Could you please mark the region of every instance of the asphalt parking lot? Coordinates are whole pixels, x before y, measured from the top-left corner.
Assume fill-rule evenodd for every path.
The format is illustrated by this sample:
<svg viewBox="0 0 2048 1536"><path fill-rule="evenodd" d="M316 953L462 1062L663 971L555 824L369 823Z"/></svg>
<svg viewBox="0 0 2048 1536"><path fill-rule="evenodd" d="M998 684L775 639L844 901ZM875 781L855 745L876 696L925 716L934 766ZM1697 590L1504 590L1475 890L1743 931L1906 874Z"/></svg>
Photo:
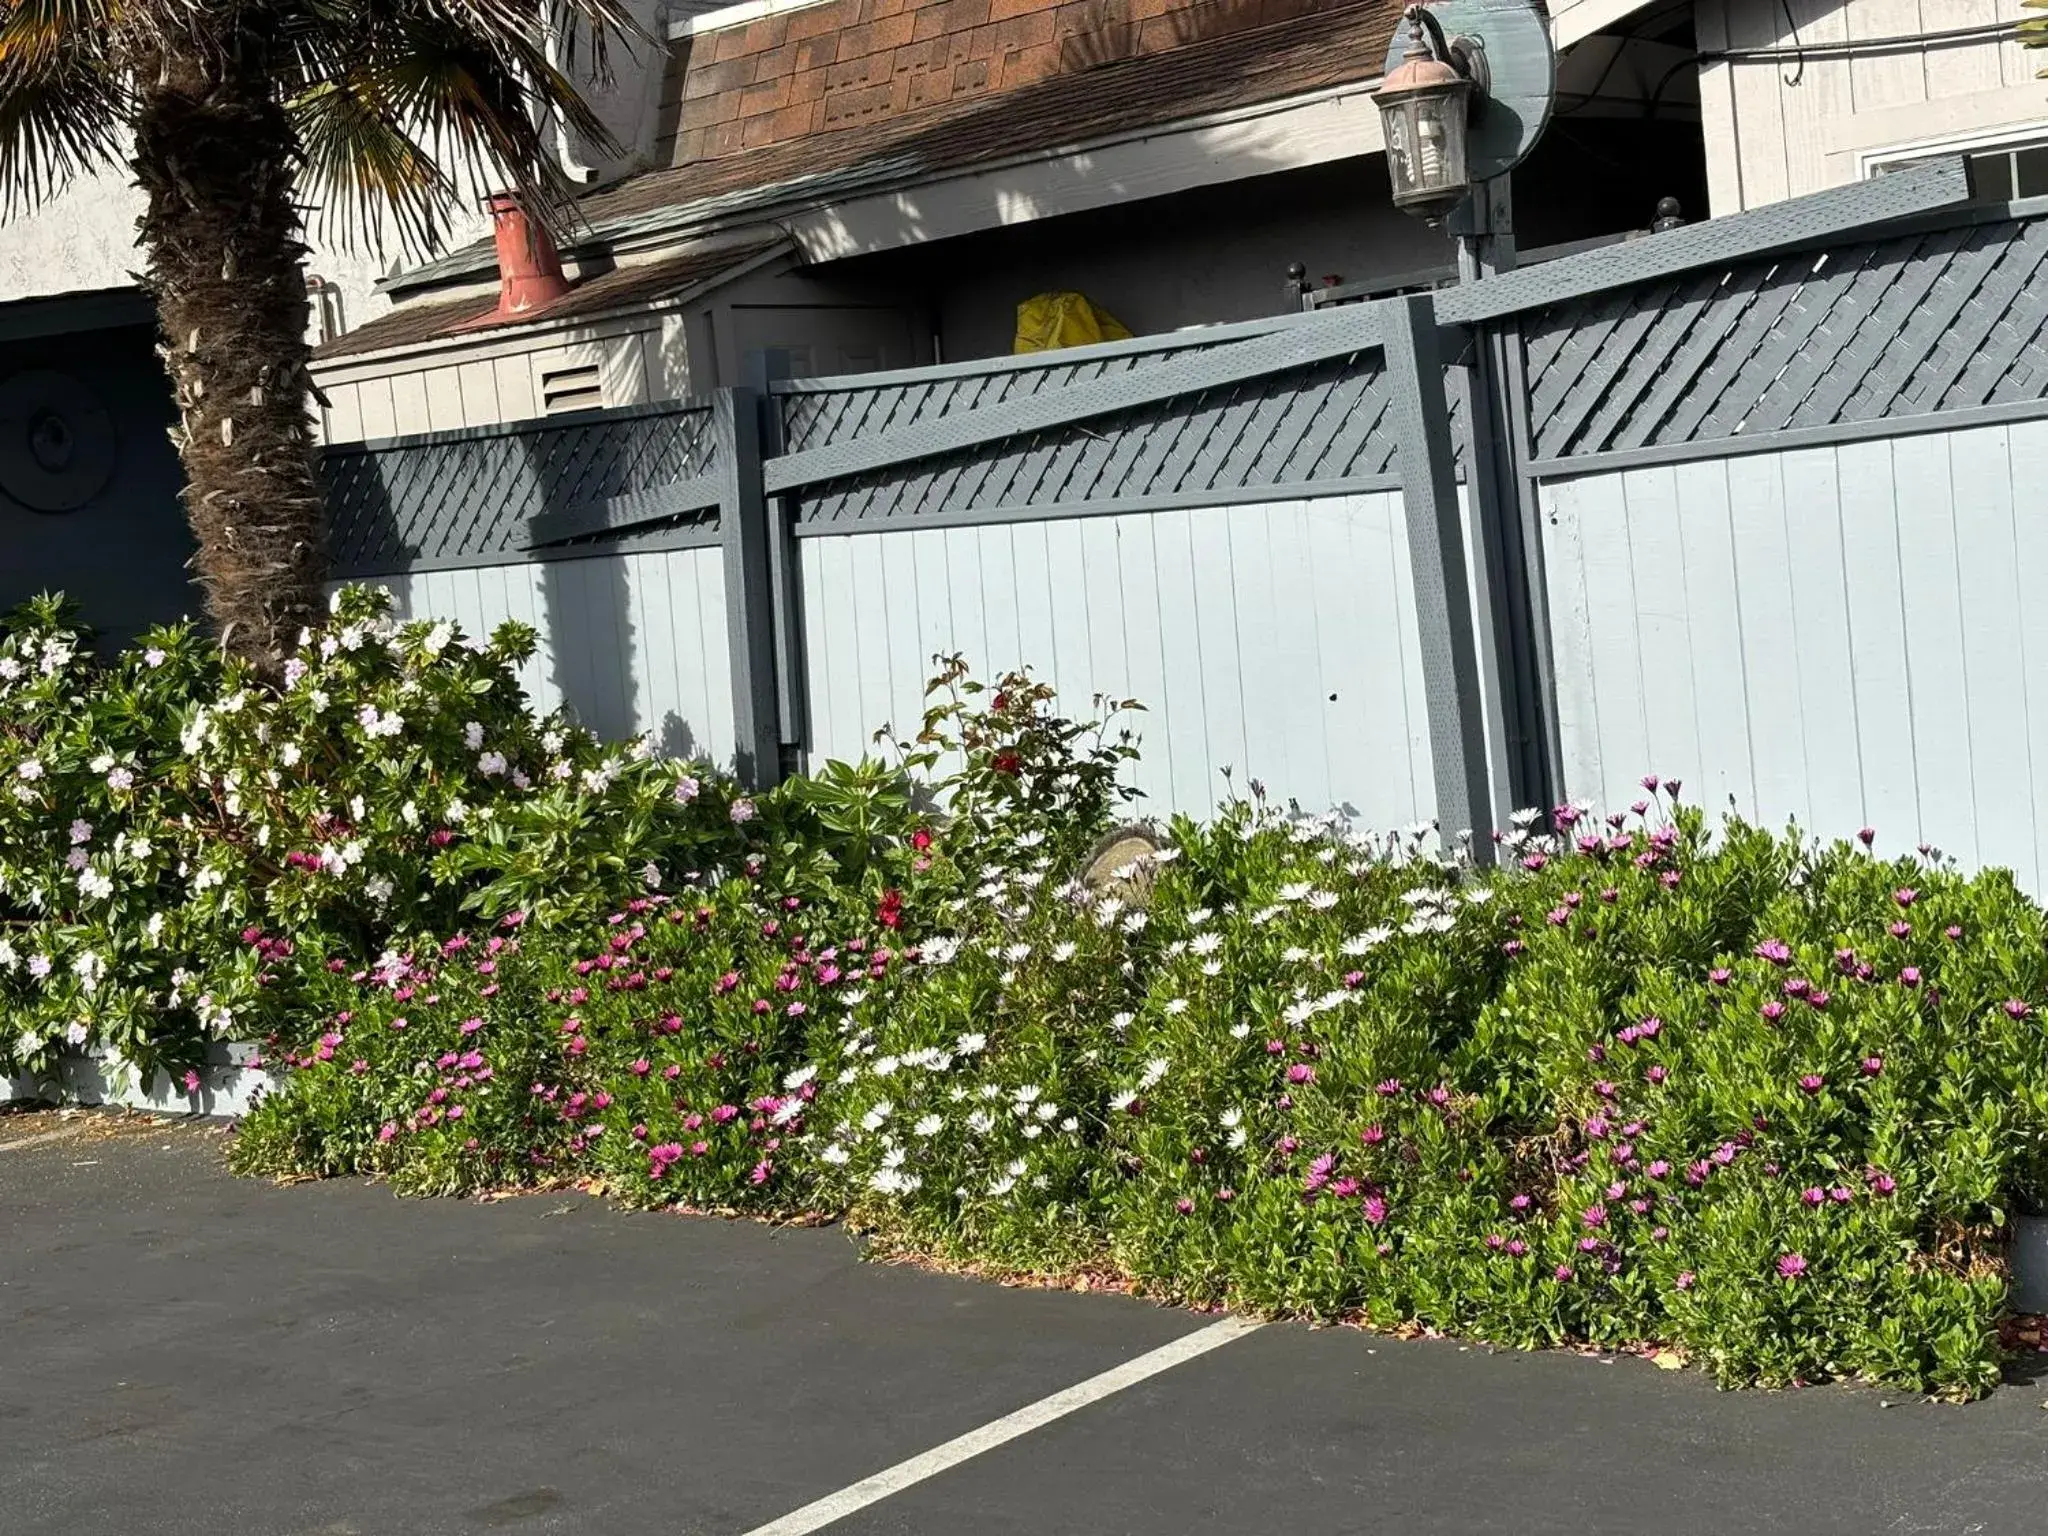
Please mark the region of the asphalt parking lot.
<svg viewBox="0 0 2048 1536"><path fill-rule="evenodd" d="M2048 1382L2022 1382L1962 1409L1841 1386L1786 1394L1720 1394L1699 1374L1563 1354L1515 1355L1279 1325L1247 1330L1117 1296L1018 1289L862 1262L845 1233L621 1212L574 1193L484 1203L407 1201L354 1181L279 1187L227 1175L215 1131L187 1124L0 1116L0 1530L11 1536L569 1532L630 1536L1130 1533L1247 1532L2037 1532L2048 1529Z"/></svg>

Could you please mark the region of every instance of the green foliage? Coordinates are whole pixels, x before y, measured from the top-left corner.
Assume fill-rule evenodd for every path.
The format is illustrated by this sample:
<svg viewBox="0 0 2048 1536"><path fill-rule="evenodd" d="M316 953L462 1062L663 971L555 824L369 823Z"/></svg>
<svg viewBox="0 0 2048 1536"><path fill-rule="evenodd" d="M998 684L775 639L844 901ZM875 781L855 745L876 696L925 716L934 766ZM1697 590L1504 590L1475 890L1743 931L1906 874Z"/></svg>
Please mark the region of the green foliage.
<svg viewBox="0 0 2048 1536"><path fill-rule="evenodd" d="M386 593L351 588L338 598L331 625L285 665L283 686L272 690L186 625L152 632L106 666L95 664L60 600L41 598L0 621L0 1018L0 1072L52 1073L63 1050L107 1049L139 1072L196 1068L209 1041L261 1036L299 1016L307 961L367 962L396 934L451 931L470 914L529 913L537 924L594 920L667 869L709 869L742 856L746 803L710 772L606 747L565 719L533 715L514 674L535 643L530 629L508 623L488 642L465 640L447 623L392 623Z"/></svg>
<svg viewBox="0 0 2048 1536"><path fill-rule="evenodd" d="M440 625L393 625L373 597L356 593L272 692L180 630L95 671L50 603L15 617L0 644L0 861L9 925L0 984L14 1059L47 1066L70 1038L176 1064L213 1036L261 1034L286 1080L240 1127L234 1160L252 1173L374 1173L418 1194L579 1180L634 1204L846 1217L886 1247L1014 1273L1120 1273L1161 1296L1287 1315L1449 1329L1510 1344L1675 1344L1730 1383L1788 1383L1848 1374L1962 1396L1994 1384L2009 1213L2048 1198L2048 928L2010 879L1702 818L1665 785L1603 822L1572 806L1520 821L1490 868L1247 800L1175 825L1144 879L1085 886L1080 865L1121 813L1130 744L1118 725L1069 721L1024 673L986 690L945 662L920 732L889 764L833 765L752 799L706 771L603 748L562 720L534 718L512 678L531 638L512 627L479 648Z"/></svg>

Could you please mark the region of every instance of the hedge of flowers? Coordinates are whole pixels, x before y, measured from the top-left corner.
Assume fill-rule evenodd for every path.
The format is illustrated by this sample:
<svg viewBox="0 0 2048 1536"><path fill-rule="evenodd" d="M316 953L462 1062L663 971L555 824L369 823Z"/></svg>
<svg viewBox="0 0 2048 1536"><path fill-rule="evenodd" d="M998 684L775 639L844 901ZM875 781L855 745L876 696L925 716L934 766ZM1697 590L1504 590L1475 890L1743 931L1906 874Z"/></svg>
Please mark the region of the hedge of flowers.
<svg viewBox="0 0 2048 1536"><path fill-rule="evenodd" d="M2004 872L1966 877L1932 856L1880 857L1875 834L1826 848L1731 820L1715 828L1667 782L1605 818L1573 805L1518 819L1486 866L1251 799L1170 827L1164 847L1104 881L1082 879L1090 851L1119 815L1127 735L1066 720L1027 676L982 689L949 663L921 728L885 764L833 765L750 800L702 770L605 751L563 722L531 719L510 678L523 635L473 648L440 626L394 626L353 595L281 695L265 694L175 633L68 693L48 681L81 666L46 613L11 631L0 683L37 702L1 726L15 796L0 827L9 912L8 1025L42 1052L71 1028L170 1054L213 1030L263 1031L288 1080L240 1126L233 1158L251 1173L375 1173L419 1194L581 1181L635 1205L845 1218L884 1248L1015 1274L1109 1273L1175 1301L1459 1332L1508 1344L1674 1345L1732 1384L1860 1377L1961 1396L1995 1384L2010 1213L2048 1194L2048 927Z"/></svg>
<svg viewBox="0 0 2048 1536"><path fill-rule="evenodd" d="M641 882L657 860L703 867L738 853L747 806L712 776L601 743L563 718L535 718L514 676L535 645L531 630L510 623L488 642L461 640L447 623L393 623L387 593L355 588L339 597L331 626L306 640L280 692L265 688L189 625L153 632L108 664L96 663L60 598L41 598L0 620L0 1075L52 1076L66 1051L106 1051L133 1071L197 1075L211 1042L258 1037L300 1016L305 953L376 955L392 933L450 929L467 916L521 908L551 922L594 917Z"/></svg>

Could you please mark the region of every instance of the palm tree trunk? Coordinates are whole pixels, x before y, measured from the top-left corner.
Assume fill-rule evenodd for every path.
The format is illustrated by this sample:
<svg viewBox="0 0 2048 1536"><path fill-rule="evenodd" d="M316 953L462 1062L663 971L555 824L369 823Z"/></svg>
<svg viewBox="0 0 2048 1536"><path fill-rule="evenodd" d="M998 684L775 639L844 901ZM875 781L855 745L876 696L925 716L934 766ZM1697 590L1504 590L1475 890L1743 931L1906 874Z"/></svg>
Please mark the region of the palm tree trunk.
<svg viewBox="0 0 2048 1536"><path fill-rule="evenodd" d="M293 198L293 137L246 9L229 7L226 20L194 19L138 44L134 58L141 94L132 166L148 205L138 227L162 330L162 355L182 418L173 435L186 475L185 503L198 545L194 565L222 644L274 677L305 627L317 626L325 612L325 506L314 473L301 217Z"/></svg>

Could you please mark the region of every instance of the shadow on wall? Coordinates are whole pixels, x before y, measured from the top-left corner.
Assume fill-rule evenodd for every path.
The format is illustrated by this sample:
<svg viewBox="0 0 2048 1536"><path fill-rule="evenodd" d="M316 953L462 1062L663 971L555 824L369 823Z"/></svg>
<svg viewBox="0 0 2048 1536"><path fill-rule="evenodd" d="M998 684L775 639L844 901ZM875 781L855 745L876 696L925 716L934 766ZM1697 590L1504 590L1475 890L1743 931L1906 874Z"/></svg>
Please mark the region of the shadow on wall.
<svg viewBox="0 0 2048 1536"><path fill-rule="evenodd" d="M0 419L17 424L18 435L0 444L0 611L43 591L63 591L76 602L104 652L120 648L151 626L203 613L203 596L188 576L193 544L179 495L184 476L166 434L176 418L167 381L153 350L154 336L149 325L122 325L96 329L62 330L0 343Z"/></svg>
<svg viewBox="0 0 2048 1536"><path fill-rule="evenodd" d="M624 738L640 731L635 708L637 643L628 561L618 555L549 560L540 565L542 614L536 615L555 693L566 710L581 724L605 738Z"/></svg>

